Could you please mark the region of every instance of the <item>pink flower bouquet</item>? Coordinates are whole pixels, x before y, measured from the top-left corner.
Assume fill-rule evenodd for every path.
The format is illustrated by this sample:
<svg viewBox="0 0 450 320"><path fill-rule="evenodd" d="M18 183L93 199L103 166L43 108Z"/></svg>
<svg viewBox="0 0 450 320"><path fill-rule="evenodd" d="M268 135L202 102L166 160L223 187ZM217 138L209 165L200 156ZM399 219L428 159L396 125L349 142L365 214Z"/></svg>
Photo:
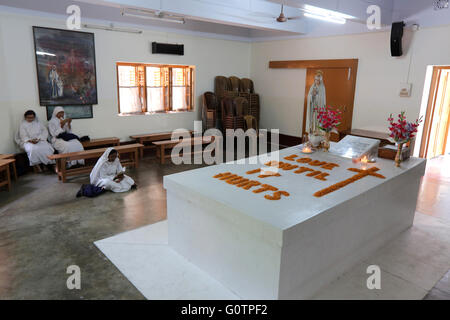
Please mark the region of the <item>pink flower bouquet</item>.
<svg viewBox="0 0 450 320"><path fill-rule="evenodd" d="M413 139L418 130L417 130L419 126L422 121L422 118L417 119L415 122L407 122L406 119L405 113L403 110L398 116L397 122L395 122L392 113L388 119L390 123L389 131L390 129L390 138L397 143L406 143Z"/></svg>
<svg viewBox="0 0 450 320"><path fill-rule="evenodd" d="M341 122L342 114L341 116L341 111L337 110L333 110L328 106L329 107L316 108L317 115L317 119L319 126L319 128L327 133L337 129L337 126L339 126Z"/></svg>

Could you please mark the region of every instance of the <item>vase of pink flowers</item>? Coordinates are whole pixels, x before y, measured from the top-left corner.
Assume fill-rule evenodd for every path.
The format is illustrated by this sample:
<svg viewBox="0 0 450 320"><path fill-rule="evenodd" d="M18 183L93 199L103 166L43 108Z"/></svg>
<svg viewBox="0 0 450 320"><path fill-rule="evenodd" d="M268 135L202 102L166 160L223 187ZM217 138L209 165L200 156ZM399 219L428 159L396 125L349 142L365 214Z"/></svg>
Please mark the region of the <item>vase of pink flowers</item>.
<svg viewBox="0 0 450 320"><path fill-rule="evenodd" d="M392 113L388 119L390 124L389 128L391 140L395 142L397 146L397 153L395 159L395 163L396 167L400 167L400 164L402 160L401 153L402 155L403 144L410 142L414 138L416 133L419 126L422 121L422 118L417 119L415 122L407 122L405 113L403 110L398 116L397 122L394 118Z"/></svg>
<svg viewBox="0 0 450 320"><path fill-rule="evenodd" d="M331 132L337 132L337 127L340 125L342 116L341 111L337 110L333 110L330 106L316 109L318 125L320 129L323 133L324 138L322 142L322 147L325 152L328 152L330 145L330 140Z"/></svg>

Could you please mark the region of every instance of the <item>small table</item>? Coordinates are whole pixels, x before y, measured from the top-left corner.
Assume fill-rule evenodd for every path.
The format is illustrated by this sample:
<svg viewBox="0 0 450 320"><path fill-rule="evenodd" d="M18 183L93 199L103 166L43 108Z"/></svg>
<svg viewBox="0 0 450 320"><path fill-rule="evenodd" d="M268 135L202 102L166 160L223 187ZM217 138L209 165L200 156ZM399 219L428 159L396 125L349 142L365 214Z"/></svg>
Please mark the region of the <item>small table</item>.
<svg viewBox="0 0 450 320"><path fill-rule="evenodd" d="M11 165L11 166L13 170L15 180L17 181L18 179L16 167L15 155L13 154L0 154L0 160L15 160L9 164Z"/></svg>
<svg viewBox="0 0 450 320"><path fill-rule="evenodd" d="M11 184L10 169L10 165L15 162L15 159L0 159L0 172L6 172L6 180L4 181L0 181L0 187L2 187L6 185L9 192L11 189Z"/></svg>

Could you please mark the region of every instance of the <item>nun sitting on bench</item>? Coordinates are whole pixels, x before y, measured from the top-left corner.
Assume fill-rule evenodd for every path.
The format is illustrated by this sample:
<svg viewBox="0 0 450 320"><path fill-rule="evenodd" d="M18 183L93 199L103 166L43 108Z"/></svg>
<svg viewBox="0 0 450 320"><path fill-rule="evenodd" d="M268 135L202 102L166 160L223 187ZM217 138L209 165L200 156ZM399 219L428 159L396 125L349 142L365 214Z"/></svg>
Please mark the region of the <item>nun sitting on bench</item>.
<svg viewBox="0 0 450 320"><path fill-rule="evenodd" d="M51 138L52 145L60 154L77 152L85 150L79 140L78 136L72 133L72 119L69 118L65 118L65 113L63 107L56 107L53 112L52 117L48 124L48 127ZM76 166L80 166L84 165L84 160L74 160L67 163L68 168Z"/></svg>

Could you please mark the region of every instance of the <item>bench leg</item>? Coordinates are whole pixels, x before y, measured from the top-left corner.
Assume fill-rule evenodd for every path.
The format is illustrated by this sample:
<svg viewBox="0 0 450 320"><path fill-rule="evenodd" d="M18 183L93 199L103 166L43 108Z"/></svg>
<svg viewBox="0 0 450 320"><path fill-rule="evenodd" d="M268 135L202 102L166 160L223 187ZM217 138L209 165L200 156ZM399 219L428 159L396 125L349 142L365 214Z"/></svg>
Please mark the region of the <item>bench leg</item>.
<svg viewBox="0 0 450 320"><path fill-rule="evenodd" d="M140 158L143 159L144 155L144 147L141 147L139 153L140 151ZM144 142L141 140L138 142L143 145L144 145Z"/></svg>
<svg viewBox="0 0 450 320"><path fill-rule="evenodd" d="M66 183L67 179L66 178L66 170L67 160L69 159L63 158L61 160L60 166L61 164L61 172L60 170L61 175L61 179L63 183Z"/></svg>
<svg viewBox="0 0 450 320"><path fill-rule="evenodd" d="M165 147L164 145L160 145L160 162L161 164L165 164Z"/></svg>
<svg viewBox="0 0 450 320"><path fill-rule="evenodd" d="M8 193L9 192L11 191L11 182L10 169L8 165L6 168L7 182Z"/></svg>
<svg viewBox="0 0 450 320"><path fill-rule="evenodd" d="M137 169L139 166L139 160L138 151L137 149L134 153L134 160L135 168Z"/></svg>
<svg viewBox="0 0 450 320"><path fill-rule="evenodd" d="M12 165L14 176L15 181L19 180L18 179L16 167L16 163L14 162L10 165Z"/></svg>

